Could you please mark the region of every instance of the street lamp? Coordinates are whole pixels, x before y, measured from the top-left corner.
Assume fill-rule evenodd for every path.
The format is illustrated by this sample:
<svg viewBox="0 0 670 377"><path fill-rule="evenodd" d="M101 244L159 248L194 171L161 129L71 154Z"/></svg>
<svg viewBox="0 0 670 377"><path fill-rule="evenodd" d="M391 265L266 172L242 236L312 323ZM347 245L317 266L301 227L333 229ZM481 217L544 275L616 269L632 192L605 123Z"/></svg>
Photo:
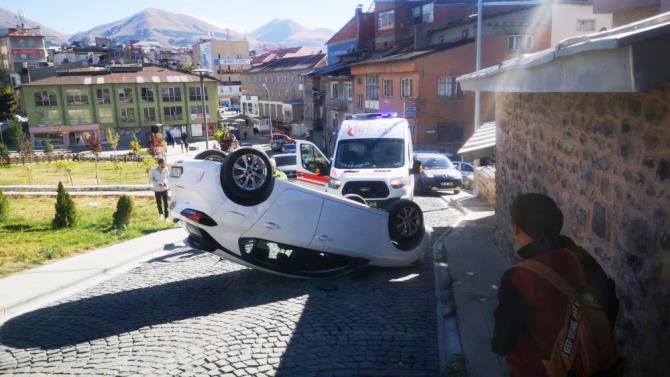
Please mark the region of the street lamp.
<svg viewBox="0 0 670 377"><path fill-rule="evenodd" d="M269 127L270 143L272 143L273 130L272 129L272 113L271 104L269 103L269 99L270 95L269 90L266 84L264 82L262 85L266 91L268 100L268 107L269 123Z"/></svg>
<svg viewBox="0 0 670 377"><path fill-rule="evenodd" d="M207 114L205 100L204 77L212 73L211 71L203 68L199 68L197 69L193 69L191 72L198 75L200 77L201 91L202 107L203 117L203 121L205 125L206 149L209 149L209 127L207 121Z"/></svg>

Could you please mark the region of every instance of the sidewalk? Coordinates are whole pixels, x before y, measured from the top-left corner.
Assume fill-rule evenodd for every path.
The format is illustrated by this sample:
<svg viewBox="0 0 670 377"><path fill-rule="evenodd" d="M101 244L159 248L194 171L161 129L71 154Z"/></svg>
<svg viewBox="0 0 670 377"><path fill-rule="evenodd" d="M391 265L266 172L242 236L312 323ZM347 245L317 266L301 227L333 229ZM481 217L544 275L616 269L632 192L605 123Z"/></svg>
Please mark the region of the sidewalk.
<svg viewBox="0 0 670 377"><path fill-rule="evenodd" d="M493 330L493 312L497 304L497 289L501 276L508 264L498 253L493 237L495 218L495 210L480 198L474 197L453 203L465 212L464 218L445 240L450 275L453 285L453 291L463 351L471 377L494 377L509 376L505 361L491 352L490 342Z"/></svg>
<svg viewBox="0 0 670 377"><path fill-rule="evenodd" d="M166 250L171 250L186 237L186 233L180 227L154 233L104 248L88 252L61 260L0 279L0 323L21 314L95 284L115 274L122 272L131 268L141 261L164 254Z"/></svg>

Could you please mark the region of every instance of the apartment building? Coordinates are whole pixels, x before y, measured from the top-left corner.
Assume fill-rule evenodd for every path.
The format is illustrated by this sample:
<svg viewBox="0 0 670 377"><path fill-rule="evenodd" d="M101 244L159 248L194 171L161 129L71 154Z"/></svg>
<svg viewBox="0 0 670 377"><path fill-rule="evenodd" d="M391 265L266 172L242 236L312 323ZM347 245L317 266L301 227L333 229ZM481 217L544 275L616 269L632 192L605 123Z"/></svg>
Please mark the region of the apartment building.
<svg viewBox="0 0 670 377"><path fill-rule="evenodd" d="M27 80L27 76L28 69L47 65L47 51L45 45L45 37L39 34L39 30L23 30L15 28L9 28L7 29L0 29L0 70L6 74L5 78L0 76L0 80L9 84L13 87L17 87L21 85L22 81Z"/></svg>
<svg viewBox="0 0 670 377"><path fill-rule="evenodd" d="M126 144L135 136L143 142L153 126L159 126L166 130L177 128L194 139L204 137L205 127L204 112L208 113L209 131L211 135L217 121L216 79L204 79L206 108L203 112L200 80L198 76L156 67L129 66L125 65L106 68L88 68L61 72L57 75L25 84L21 88L22 107L28 114L30 135L33 142L48 138L56 145L83 145L86 136L93 134L105 139L108 128L121 135L121 143Z"/></svg>

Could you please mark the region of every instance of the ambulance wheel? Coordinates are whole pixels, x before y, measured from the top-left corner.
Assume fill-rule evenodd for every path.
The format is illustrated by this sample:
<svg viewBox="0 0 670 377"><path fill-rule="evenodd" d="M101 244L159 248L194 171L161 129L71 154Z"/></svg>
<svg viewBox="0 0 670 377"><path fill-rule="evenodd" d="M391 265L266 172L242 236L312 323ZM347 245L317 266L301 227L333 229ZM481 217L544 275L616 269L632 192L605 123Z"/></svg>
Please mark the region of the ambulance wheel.
<svg viewBox="0 0 670 377"><path fill-rule="evenodd" d="M423 214L420 207L415 203L409 200L401 199L393 204L389 210L389 218L388 229L390 238L392 242L398 249L406 251L413 249L420 243L425 233Z"/></svg>
<svg viewBox="0 0 670 377"><path fill-rule="evenodd" d="M206 160L218 162L223 164L227 156L227 154L221 151L217 150L207 150L196 155L194 159L199 160Z"/></svg>
<svg viewBox="0 0 670 377"><path fill-rule="evenodd" d="M227 197L237 204L245 206L255 206L265 201L271 195L274 185L274 178L272 175L272 166L268 157L264 152L254 148L247 147L238 149L227 156L223 165L221 173L221 182L223 190Z"/></svg>

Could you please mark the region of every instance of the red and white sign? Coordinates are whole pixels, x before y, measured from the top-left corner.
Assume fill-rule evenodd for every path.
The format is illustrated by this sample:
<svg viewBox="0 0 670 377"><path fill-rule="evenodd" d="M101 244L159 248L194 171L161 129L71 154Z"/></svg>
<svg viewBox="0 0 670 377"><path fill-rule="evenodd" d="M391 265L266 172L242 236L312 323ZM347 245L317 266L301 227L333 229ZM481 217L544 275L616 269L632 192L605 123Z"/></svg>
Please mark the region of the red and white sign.
<svg viewBox="0 0 670 377"><path fill-rule="evenodd" d="M28 55L36 57L40 57L40 58L45 56L45 50L43 49L11 49L12 56L13 55Z"/></svg>

